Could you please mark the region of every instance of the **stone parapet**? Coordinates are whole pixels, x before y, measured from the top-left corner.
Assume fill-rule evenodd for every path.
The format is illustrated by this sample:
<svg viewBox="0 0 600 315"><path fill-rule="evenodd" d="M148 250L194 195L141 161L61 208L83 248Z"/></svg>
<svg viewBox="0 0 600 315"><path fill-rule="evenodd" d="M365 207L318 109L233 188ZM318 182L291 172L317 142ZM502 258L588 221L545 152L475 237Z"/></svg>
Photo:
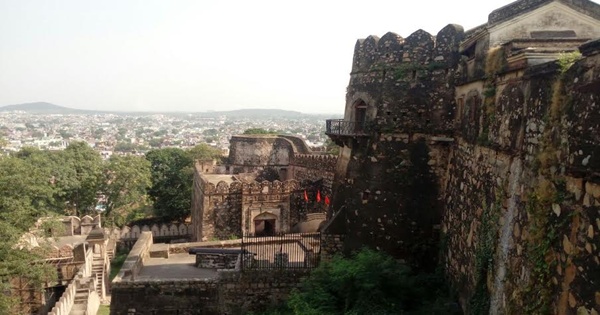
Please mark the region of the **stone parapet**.
<svg viewBox="0 0 600 315"><path fill-rule="evenodd" d="M118 315L130 315L132 311L162 314L173 313L199 313L213 315L254 312L264 311L268 307L275 306L286 300L290 292L295 288L299 287L301 280L308 275L308 271L289 271L285 270L273 271L247 271L243 272L227 270L229 271L219 271L218 277L213 279L192 279L177 281L170 280L130 281L121 281L113 284L112 291L111 314Z"/></svg>

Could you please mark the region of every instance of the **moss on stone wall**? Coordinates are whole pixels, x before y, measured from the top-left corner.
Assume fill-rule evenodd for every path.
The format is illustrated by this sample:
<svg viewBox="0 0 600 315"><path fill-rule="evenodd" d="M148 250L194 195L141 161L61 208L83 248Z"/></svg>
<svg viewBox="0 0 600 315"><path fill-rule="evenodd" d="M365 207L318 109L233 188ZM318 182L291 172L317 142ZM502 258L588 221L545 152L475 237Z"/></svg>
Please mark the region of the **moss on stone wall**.
<svg viewBox="0 0 600 315"><path fill-rule="evenodd" d="M498 237L498 217L501 210L504 191L501 189L496 195L494 203L487 206L485 200L482 201L483 209L477 236L478 242L475 253L475 268L474 272L475 278L475 286L474 293L469 302L469 313L474 314L488 314L490 306L490 289L488 286L488 280L491 276L494 266L494 258Z"/></svg>

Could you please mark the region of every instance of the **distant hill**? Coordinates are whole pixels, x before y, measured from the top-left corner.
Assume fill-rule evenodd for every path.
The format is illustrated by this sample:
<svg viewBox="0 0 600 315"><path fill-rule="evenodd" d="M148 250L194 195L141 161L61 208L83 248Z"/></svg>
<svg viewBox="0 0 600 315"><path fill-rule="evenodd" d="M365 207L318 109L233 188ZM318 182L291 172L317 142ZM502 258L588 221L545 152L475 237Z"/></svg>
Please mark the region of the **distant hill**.
<svg viewBox="0 0 600 315"><path fill-rule="evenodd" d="M23 111L31 113L40 114L72 114L79 113L83 114L89 111L74 109L53 104L45 102L33 102L35 103L30 103L10 105L0 107L0 111Z"/></svg>
<svg viewBox="0 0 600 315"><path fill-rule="evenodd" d="M209 117L225 116L232 117L261 118L267 118L271 117L278 118L294 118L306 116L318 116L311 114L306 114L296 111L273 109L244 109L228 111L193 112L133 112L111 111L86 110L80 109L75 109L44 102L35 102L22 104L8 105L0 107L0 112L13 111L22 111L34 114L102 114L141 115L164 114L176 115L189 114L194 114Z"/></svg>

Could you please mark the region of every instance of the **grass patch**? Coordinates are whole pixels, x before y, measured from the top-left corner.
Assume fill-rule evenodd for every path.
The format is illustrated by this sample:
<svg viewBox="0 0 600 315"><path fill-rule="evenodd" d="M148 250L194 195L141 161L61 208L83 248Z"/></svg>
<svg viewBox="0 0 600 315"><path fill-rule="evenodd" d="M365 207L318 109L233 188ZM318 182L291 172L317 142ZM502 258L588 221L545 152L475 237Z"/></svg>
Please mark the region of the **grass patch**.
<svg viewBox="0 0 600 315"><path fill-rule="evenodd" d="M110 305L100 305L98 310L97 315L110 315Z"/></svg>
<svg viewBox="0 0 600 315"><path fill-rule="evenodd" d="M117 253L117 254L111 262L111 269L109 277L110 281L112 281L116 276L119 272L128 254L127 252L119 252L121 253Z"/></svg>

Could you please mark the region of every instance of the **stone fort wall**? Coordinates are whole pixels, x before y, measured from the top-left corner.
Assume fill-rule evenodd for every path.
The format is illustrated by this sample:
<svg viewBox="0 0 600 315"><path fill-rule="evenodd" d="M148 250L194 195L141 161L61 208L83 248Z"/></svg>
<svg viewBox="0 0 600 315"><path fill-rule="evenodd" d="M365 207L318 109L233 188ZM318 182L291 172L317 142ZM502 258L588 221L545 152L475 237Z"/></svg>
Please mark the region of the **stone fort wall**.
<svg viewBox="0 0 600 315"><path fill-rule="evenodd" d="M311 154L310 150L302 140L298 138L290 136L266 135L237 135L231 137L230 144L230 151L228 163L229 168L229 172L235 174L247 172L251 172L268 167L278 169L287 168L294 154ZM282 177L287 179L287 176Z"/></svg>
<svg viewBox="0 0 600 315"><path fill-rule="evenodd" d="M280 222L281 232L287 232L290 226L297 223L294 219L290 220L290 213L297 212L294 203L290 203L290 198L298 198L291 196L300 194L300 184L297 180L252 182L248 183L236 181L229 183L220 180L216 185L203 179L200 173L196 172L197 179L195 181L194 207L192 213L194 240L227 239L233 237L241 237L243 233L252 233L253 229L252 222L253 216L252 211L275 209L279 211L278 218Z"/></svg>
<svg viewBox="0 0 600 315"><path fill-rule="evenodd" d="M241 314L264 311L269 307L282 303L293 289L298 287L302 278L308 275L308 270L245 270L241 273L239 269L218 270L218 276L211 278L179 279L169 279L165 274L164 279L148 280L141 280L136 278L148 258L152 255L151 249L153 242L152 235L146 231L138 240L126 259L119 273L112 282L111 289L111 314L121 315L128 315L132 313L145 315L162 314L206 314L210 315L231 314ZM216 242L180 244L166 250L170 252L179 253L192 246L224 247L239 246L239 241Z"/></svg>
<svg viewBox="0 0 600 315"><path fill-rule="evenodd" d="M561 74L554 63L528 69L521 80L499 80L495 95L489 96L494 105L493 110L477 114L482 121L489 121L489 129L474 130L478 139L459 138L451 153L444 199L446 206L444 210L443 232L447 246L444 250L446 268L457 287L462 289L463 305L472 305L477 302L476 293L489 290L489 299L492 309L503 309L508 313L529 312L542 302L550 306L554 314L575 314L578 310L600 308L600 285L589 280L599 277L600 253L595 245L600 243L600 210L600 179L597 174L600 169L600 137L600 117L598 111L599 90L589 88L599 84L598 71L600 55L583 49L585 58L577 63L565 74ZM540 293L532 296L530 289Z"/></svg>
<svg viewBox="0 0 600 315"><path fill-rule="evenodd" d="M345 119L353 122L356 103L366 102L368 136L336 139L343 146L336 179L333 184L336 192L332 208L343 213L330 223L327 232L333 235L345 234L342 240L345 251L367 245L392 253L424 268L435 265L438 247L442 252L447 274L460 292L463 308L475 314L477 305L486 304L493 310L511 313L534 310L543 304L550 307L550 313L573 314L583 310L600 309L600 285L592 280L599 277L600 209L599 190L600 184L600 119L598 110L600 85L600 41L593 42L580 47L584 57L565 73L554 63L532 67L517 75L513 72L492 74L493 80L484 82L485 92L465 101L464 107L458 112L454 92L454 80L458 75L458 45L465 35L459 26L449 25L434 37L420 29L405 39L390 32L379 39L373 35L357 42L348 93Z"/></svg>

